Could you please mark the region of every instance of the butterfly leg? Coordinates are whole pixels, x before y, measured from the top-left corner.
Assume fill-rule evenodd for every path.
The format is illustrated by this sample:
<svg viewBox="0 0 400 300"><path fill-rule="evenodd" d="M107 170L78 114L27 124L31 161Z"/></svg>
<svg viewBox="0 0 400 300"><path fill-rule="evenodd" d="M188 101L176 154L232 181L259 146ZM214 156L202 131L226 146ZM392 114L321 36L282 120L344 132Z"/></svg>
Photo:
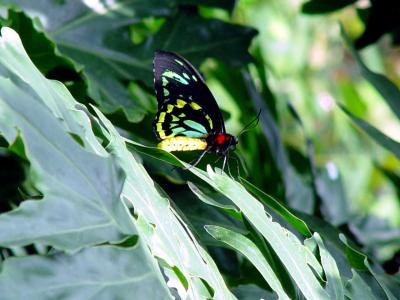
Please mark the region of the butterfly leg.
<svg viewBox="0 0 400 300"><path fill-rule="evenodd" d="M204 156L205 154L209 152L209 149L205 149L194 162L190 162L190 166L189 167L185 167L184 170L189 170L191 168L196 166L201 160Z"/></svg>
<svg viewBox="0 0 400 300"><path fill-rule="evenodd" d="M227 160L228 156L228 154L225 154L224 157L223 163L221 171L221 174L223 174Z"/></svg>
<svg viewBox="0 0 400 300"><path fill-rule="evenodd" d="M227 158L228 162L227 166L228 170L228 173L230 177L234 179L233 175L232 175L229 163L229 159L230 157L228 154L228 160Z"/></svg>

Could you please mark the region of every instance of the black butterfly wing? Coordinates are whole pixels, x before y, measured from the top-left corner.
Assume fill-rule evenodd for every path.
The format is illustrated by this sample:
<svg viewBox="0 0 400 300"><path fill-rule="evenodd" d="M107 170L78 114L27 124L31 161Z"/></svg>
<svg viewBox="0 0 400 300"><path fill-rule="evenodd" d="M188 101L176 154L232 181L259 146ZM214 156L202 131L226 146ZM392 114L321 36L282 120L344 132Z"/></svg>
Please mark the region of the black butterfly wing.
<svg viewBox="0 0 400 300"><path fill-rule="evenodd" d="M153 64L154 82L159 111L154 122L154 131L159 139L163 139L168 137L181 135L193 137L200 136L199 133L203 136L210 133L225 133L225 128L223 119L219 108L214 97L206 85L203 78L195 68L184 58L173 52L156 51ZM160 129L165 132L160 134ZM204 129L208 132L204 135ZM184 106L182 100L186 103Z"/></svg>

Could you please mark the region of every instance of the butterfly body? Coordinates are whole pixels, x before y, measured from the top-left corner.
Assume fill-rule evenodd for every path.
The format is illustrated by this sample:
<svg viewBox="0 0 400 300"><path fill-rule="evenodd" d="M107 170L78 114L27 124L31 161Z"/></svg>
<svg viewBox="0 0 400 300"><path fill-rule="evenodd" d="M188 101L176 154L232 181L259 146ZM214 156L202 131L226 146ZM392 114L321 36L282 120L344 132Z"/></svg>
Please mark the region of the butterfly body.
<svg viewBox="0 0 400 300"><path fill-rule="evenodd" d="M200 158L206 153L215 153L227 157L228 153L238 142L237 138L230 134L226 133L223 118L218 106L212 94L206 85L202 77L196 69L184 58L172 52L160 51L156 51L154 61L154 80L155 88L158 104L158 111L153 123L153 130L156 136L160 141L158 147L168 152L179 151L188 151L201 150L203 152Z"/></svg>

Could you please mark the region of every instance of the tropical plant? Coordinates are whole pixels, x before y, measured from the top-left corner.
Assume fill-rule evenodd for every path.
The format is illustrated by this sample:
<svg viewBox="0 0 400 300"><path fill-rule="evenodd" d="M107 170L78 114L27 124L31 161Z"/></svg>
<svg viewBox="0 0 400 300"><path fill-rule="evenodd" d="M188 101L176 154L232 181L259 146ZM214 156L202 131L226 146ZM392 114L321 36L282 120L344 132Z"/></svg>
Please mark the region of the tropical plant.
<svg viewBox="0 0 400 300"><path fill-rule="evenodd" d="M383 261L400 249L400 231L396 225L351 209L351 197L346 190L346 183L334 162L328 162L325 167L318 151L320 142L311 137L307 120L312 117L292 102L279 89L289 82L282 78L287 69L274 69L263 42L264 36L246 23L246 15L254 10L276 9L277 5L261 1L244 0L235 7L235 0L138 0L126 1L2 0L0 4L0 248L0 299L354 299L400 299L400 276L396 270L390 274L382 268ZM174 51L184 56L203 71L210 87L215 93L230 132L238 133L261 110L259 125L241 136L236 154L229 162L225 173L212 155L208 155L196 168L188 164L198 153L180 153L174 155L157 148L151 124L157 109L153 88L152 59L156 49ZM344 92L335 113L346 115L372 139L384 148L392 163L382 164L377 154L374 168L387 176L386 182L399 183L400 144L363 119L366 110L348 98L357 94L357 88L344 80L338 83ZM345 22L338 39L345 41L340 46L362 75L384 100L396 117L400 116L400 92L395 83L372 70L353 46ZM344 7L355 1L340 1L340 5L313 0L303 6L305 12L325 12ZM360 136L347 126L347 140L355 140ZM284 124L289 124L294 129L289 132Z"/></svg>

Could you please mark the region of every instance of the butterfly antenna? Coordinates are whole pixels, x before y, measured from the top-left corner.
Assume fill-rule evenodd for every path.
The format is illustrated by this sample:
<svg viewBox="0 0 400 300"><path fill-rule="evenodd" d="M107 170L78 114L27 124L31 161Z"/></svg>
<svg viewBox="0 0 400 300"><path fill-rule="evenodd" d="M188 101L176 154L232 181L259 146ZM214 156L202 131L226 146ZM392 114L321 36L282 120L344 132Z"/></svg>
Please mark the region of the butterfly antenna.
<svg viewBox="0 0 400 300"><path fill-rule="evenodd" d="M254 128L258 125L261 113L262 110L260 109L256 117L246 125L245 126L239 133L238 136L238 138L244 133Z"/></svg>

